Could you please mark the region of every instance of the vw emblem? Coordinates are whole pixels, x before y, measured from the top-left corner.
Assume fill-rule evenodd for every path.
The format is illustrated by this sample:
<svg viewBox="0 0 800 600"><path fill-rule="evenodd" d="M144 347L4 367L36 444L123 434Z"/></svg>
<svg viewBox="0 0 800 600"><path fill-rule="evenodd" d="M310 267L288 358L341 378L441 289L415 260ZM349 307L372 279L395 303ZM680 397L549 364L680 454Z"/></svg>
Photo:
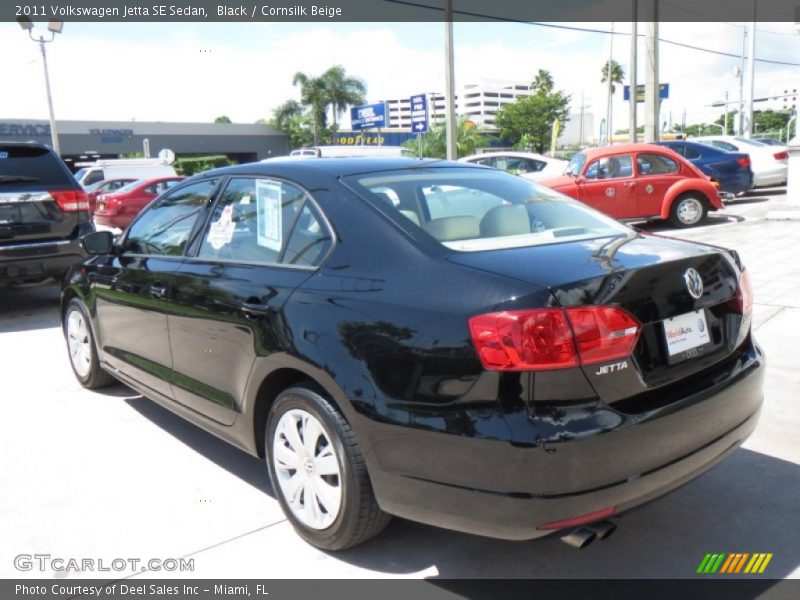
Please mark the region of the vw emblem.
<svg viewBox="0 0 800 600"><path fill-rule="evenodd" d="M650 184L648 184L645 189L648 194L652 194L654 190L653 186Z"/></svg>
<svg viewBox="0 0 800 600"><path fill-rule="evenodd" d="M693 268L689 268L684 272L684 277L689 294L695 299L699 299L703 294L703 282L699 273Z"/></svg>

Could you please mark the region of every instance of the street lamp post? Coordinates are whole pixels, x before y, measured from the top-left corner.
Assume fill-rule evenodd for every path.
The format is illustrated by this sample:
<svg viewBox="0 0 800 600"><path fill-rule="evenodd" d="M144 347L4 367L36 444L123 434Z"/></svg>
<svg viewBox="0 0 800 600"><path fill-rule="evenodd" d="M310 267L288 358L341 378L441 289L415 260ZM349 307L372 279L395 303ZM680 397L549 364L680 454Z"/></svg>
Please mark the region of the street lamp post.
<svg viewBox="0 0 800 600"><path fill-rule="evenodd" d="M20 26L23 30L27 31L31 40L39 44L42 57L44 72L49 114L50 127L52 146L56 154L60 155L60 148L56 124L54 114L45 44L54 41L56 34L62 33L63 27L63 22L59 21L50 21L48 25L48 30L51 34L49 39L45 39L44 35L39 35L38 39L33 36L33 23L28 19L23 17L18 20Z"/></svg>

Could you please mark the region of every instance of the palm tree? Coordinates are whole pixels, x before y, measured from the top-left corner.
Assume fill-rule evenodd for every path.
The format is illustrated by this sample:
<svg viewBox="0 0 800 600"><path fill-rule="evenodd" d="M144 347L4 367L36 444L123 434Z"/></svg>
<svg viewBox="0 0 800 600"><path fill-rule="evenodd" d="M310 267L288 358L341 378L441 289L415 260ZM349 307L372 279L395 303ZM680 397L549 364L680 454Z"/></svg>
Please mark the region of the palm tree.
<svg viewBox="0 0 800 600"><path fill-rule="evenodd" d="M304 110L301 104L294 100L287 100L273 110L271 124L278 129L285 130L288 122L292 118L302 114Z"/></svg>
<svg viewBox="0 0 800 600"><path fill-rule="evenodd" d="M348 105L364 104L367 89L365 84L361 79L354 77L348 77L343 66L337 65L330 68L319 78L323 80L329 103L332 109L333 123L333 130L337 129L338 118L345 110Z"/></svg>
<svg viewBox="0 0 800 600"><path fill-rule="evenodd" d="M554 87L554 81L550 71L543 69L539 69L531 85L535 92L540 93L548 93L552 91Z"/></svg>
<svg viewBox="0 0 800 600"><path fill-rule="evenodd" d="M326 125L326 110L330 101L324 80L320 77L311 77L301 72L297 72L294 76L293 81L293 85L300 85L301 93L301 101L305 106L310 106L313 126L314 144L319 145L320 134Z"/></svg>
<svg viewBox="0 0 800 600"><path fill-rule="evenodd" d="M609 66L610 64L611 78L611 83L610 88L611 94L614 94L616 90L615 84L620 84L624 81L625 74L620 64L612 59L605 63L602 68L602 76L601 83L605 83L608 82Z"/></svg>

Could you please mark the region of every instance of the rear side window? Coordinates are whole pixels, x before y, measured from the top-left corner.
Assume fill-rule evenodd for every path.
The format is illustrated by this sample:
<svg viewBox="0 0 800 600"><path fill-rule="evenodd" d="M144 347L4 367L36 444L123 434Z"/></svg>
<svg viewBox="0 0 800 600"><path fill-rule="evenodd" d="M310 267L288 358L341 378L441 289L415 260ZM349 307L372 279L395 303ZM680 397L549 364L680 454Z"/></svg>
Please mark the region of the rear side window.
<svg viewBox="0 0 800 600"><path fill-rule="evenodd" d="M672 174L676 173L680 170L680 166L676 161L669 157L659 154L642 153L637 156L637 165L638 171L641 176L646 176Z"/></svg>
<svg viewBox="0 0 800 600"><path fill-rule="evenodd" d="M25 179L14 183L29 183L47 187L54 186L74 188L75 182L59 158L46 148L6 146L0 145L0 178L20 177ZM6 179L11 183L11 179Z"/></svg>
<svg viewBox="0 0 800 600"><path fill-rule="evenodd" d="M502 171L467 168L427 168L346 177L345 182L410 233L426 239L432 238L448 249L467 252L539 245L578 240L630 234L630 229L576 201L521 177L516 177ZM394 203L390 196L396 196L400 202Z"/></svg>
<svg viewBox="0 0 800 600"><path fill-rule="evenodd" d="M682 153L684 157L690 160L701 158L702 156L701 152L699 152L697 148L690 146L686 146L684 152Z"/></svg>
<svg viewBox="0 0 800 600"><path fill-rule="evenodd" d="M707 142L717 148L722 149L726 151L738 151L737 147L730 143L718 140L711 140Z"/></svg>
<svg viewBox="0 0 800 600"><path fill-rule="evenodd" d="M200 258L250 263L299 265L312 266L318 264L330 248L332 237L313 203L304 191L290 183L266 178L234 178L228 184L216 206L207 228L199 253Z"/></svg>

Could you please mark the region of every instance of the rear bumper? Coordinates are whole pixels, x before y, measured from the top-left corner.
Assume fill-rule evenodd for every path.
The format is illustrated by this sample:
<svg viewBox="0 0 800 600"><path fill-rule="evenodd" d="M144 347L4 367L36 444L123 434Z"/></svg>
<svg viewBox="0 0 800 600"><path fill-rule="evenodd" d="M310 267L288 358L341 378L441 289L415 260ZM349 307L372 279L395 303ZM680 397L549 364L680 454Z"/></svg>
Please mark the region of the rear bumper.
<svg viewBox="0 0 800 600"><path fill-rule="evenodd" d="M111 216L95 213L93 217L95 224L100 228L111 230L121 230L125 229L132 219L129 217L117 216L119 215Z"/></svg>
<svg viewBox="0 0 800 600"><path fill-rule="evenodd" d="M85 258L85 254L80 245L79 238L60 240L51 240L44 242L29 242L4 245L0 245L0 285L18 285L28 283L38 283L53 279L59 280L69 267Z"/></svg>
<svg viewBox="0 0 800 600"><path fill-rule="evenodd" d="M667 493L692 479L730 455L755 429L763 399L763 356L753 345L747 359L734 368L727 379L693 395L656 410L632 416L624 415L606 406L561 408L555 423L553 415L518 419L509 414L497 415L494 426L487 419L479 425L482 431L506 431L511 440L480 439L385 425L374 427L369 442L369 470L381 508L392 514L441 527L498 538L522 540L545 536L553 532L537 528L542 524L584 515L615 505L617 514ZM519 438L527 434L530 441L524 445ZM541 442L544 430L551 441Z"/></svg>

